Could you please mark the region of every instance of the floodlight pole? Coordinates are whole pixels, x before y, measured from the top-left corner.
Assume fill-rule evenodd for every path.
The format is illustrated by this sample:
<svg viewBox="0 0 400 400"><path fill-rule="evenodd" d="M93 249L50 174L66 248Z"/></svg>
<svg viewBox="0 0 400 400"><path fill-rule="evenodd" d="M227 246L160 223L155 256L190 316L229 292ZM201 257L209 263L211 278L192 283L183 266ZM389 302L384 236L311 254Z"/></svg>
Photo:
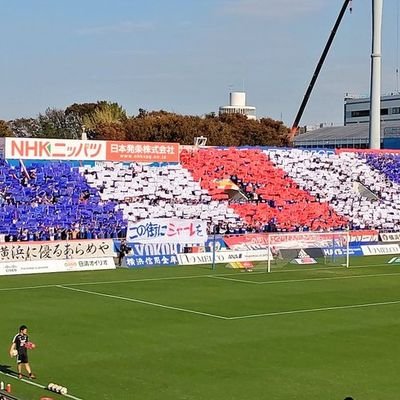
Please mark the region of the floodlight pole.
<svg viewBox="0 0 400 400"><path fill-rule="evenodd" d="M372 42L371 65L371 77L370 100L370 113L369 136L369 143L370 149L380 149L381 145L381 123L380 119L381 87L381 42L382 22L383 0L372 0Z"/></svg>

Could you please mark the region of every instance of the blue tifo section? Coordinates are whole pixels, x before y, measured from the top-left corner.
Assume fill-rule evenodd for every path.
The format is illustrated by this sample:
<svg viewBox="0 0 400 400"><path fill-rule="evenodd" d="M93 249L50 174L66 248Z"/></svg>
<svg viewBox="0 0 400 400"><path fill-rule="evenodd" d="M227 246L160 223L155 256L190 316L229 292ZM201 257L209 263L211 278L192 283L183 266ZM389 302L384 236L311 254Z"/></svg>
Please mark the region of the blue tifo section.
<svg viewBox="0 0 400 400"><path fill-rule="evenodd" d="M14 166L9 165L6 161L0 159L0 234L12 235L11 240L18 236L18 240L48 240L54 233L54 239L65 239L69 229L79 231L80 239L107 238L122 236L126 225L122 218L122 212L115 212L116 203L112 201L102 203L97 189L90 187L83 176L79 172L78 167L71 163L61 162L31 163L26 169L30 176L29 181L22 165Z"/></svg>
<svg viewBox="0 0 400 400"><path fill-rule="evenodd" d="M373 168L379 171L385 175L389 179L395 182L400 184L400 173L399 175L400 167L400 154L366 154L366 160L369 165Z"/></svg>

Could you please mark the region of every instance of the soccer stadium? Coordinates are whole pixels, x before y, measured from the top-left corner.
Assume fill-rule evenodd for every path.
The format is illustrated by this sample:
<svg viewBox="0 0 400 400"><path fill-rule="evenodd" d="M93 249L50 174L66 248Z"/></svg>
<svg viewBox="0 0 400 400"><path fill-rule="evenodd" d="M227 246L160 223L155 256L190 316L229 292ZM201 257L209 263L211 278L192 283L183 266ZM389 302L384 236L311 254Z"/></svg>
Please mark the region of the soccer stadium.
<svg viewBox="0 0 400 400"><path fill-rule="evenodd" d="M346 110L363 119L342 127L332 127L299 134L299 121L310 93L306 95L292 130L271 119L257 120L254 106L246 106L244 92L237 92L219 116L181 118L174 113L140 111L138 117L128 118L117 103L102 102L71 105L64 114L69 137L50 135L50 116L60 119L60 114L48 112L36 120L18 119L0 125L0 231L0 288L3 350L0 362L0 400L243 400L305 400L311 398L350 400L398 400L400 278L400 152L397 102L388 106L389 121L380 122L380 93L373 78L369 110ZM208 144L204 132L231 138L253 129L239 145ZM120 116L118 123L89 125L101 113ZM193 123L195 136L192 146L179 132L193 129L186 121ZM268 145L257 138L256 127L265 136ZM350 4L345 0L337 24ZM129 126L139 138L131 141ZM172 141L164 125L172 126ZM151 134L140 137L138 127Z"/></svg>

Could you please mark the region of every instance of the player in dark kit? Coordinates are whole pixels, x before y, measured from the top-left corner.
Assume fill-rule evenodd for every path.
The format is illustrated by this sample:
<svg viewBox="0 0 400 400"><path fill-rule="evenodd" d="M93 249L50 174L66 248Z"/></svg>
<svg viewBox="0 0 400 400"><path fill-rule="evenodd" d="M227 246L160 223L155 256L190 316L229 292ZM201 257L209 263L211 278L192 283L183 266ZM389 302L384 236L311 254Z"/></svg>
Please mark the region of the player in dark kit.
<svg viewBox="0 0 400 400"><path fill-rule="evenodd" d="M28 356L29 340L27 332L27 326L23 325L19 328L19 333L15 335L12 342L11 347L9 352L11 357L17 356L17 360L18 376L20 380L22 376L22 366L24 366L29 375L30 379L35 379L35 375L32 373L31 368L28 361Z"/></svg>

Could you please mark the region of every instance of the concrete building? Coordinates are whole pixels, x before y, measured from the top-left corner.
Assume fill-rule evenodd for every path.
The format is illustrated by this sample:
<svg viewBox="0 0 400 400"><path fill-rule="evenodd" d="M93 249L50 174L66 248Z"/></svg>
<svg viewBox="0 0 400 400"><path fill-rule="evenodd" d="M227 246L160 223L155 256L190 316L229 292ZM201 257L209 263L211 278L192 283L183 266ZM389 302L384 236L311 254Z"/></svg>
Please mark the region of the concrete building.
<svg viewBox="0 0 400 400"><path fill-rule="evenodd" d="M293 143L294 147L305 148L369 148L369 123L355 123L344 126L326 127L297 135L294 139ZM400 149L400 121L388 121L381 123L381 148L386 149Z"/></svg>
<svg viewBox="0 0 400 400"><path fill-rule="evenodd" d="M344 100L344 125L346 126L352 124L365 123L369 123L370 111L370 97L354 96L347 95ZM400 121L400 94L391 94L389 95L385 95L381 97L381 121L384 122Z"/></svg>
<svg viewBox="0 0 400 400"><path fill-rule="evenodd" d="M321 125L320 129L313 130L301 129L300 134L295 137L293 143L294 147L309 148L370 148L369 133L370 99L365 96L353 96L347 95L344 100L344 126L327 126ZM381 96L381 148L386 149L400 149L400 93Z"/></svg>
<svg viewBox="0 0 400 400"><path fill-rule="evenodd" d="M248 119L256 120L256 107L246 105L246 92L230 92L230 100L229 105L219 107L219 114L241 114L247 116Z"/></svg>

